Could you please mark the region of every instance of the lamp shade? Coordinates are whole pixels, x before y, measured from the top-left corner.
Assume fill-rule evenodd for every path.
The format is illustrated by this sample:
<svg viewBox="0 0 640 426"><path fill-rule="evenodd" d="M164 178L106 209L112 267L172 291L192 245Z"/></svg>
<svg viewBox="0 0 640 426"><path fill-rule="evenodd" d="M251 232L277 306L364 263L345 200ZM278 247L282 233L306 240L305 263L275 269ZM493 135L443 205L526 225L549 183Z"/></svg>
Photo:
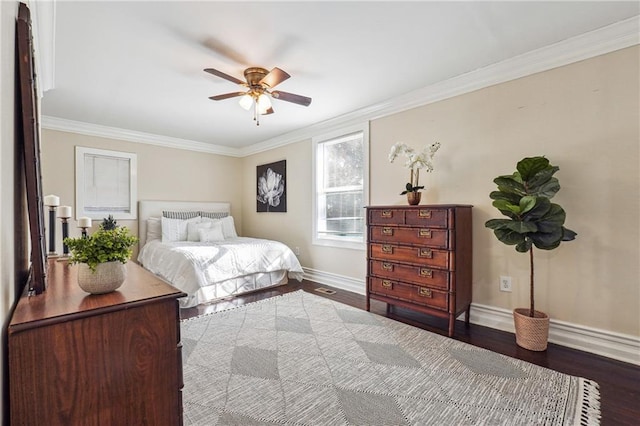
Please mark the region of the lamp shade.
<svg viewBox="0 0 640 426"><path fill-rule="evenodd" d="M239 102L240 106L246 110L248 110L252 107L253 103L253 99L251 95L247 94L245 94L240 98Z"/></svg>
<svg viewBox="0 0 640 426"><path fill-rule="evenodd" d="M262 94L258 97L257 104L258 102L258 109L260 114L265 114L272 106L268 95Z"/></svg>

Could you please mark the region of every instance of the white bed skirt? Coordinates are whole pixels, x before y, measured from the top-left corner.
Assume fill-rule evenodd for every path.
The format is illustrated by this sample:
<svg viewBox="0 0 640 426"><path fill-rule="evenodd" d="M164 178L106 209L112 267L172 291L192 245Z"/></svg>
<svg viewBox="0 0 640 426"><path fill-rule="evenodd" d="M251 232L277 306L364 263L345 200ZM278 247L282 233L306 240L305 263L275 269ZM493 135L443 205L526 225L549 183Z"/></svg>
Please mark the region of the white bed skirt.
<svg viewBox="0 0 640 426"><path fill-rule="evenodd" d="M180 308L186 308L206 303L227 297L234 296L270 287L288 284L288 274L286 270L280 270L268 273L257 273L227 280L208 286L200 288L195 294L178 299Z"/></svg>

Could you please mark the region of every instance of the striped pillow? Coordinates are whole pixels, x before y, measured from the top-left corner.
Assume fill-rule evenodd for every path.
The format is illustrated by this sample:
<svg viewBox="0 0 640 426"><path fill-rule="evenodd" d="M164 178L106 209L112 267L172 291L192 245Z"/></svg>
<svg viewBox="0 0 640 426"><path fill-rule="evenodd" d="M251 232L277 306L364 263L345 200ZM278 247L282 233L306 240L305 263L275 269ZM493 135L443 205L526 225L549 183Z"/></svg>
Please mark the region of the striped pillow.
<svg viewBox="0 0 640 426"><path fill-rule="evenodd" d="M201 211L200 210L199 215L204 218L216 219L220 219L229 216L229 212L209 212Z"/></svg>
<svg viewBox="0 0 640 426"><path fill-rule="evenodd" d="M179 219L183 220L190 219L200 216L200 212L196 211L163 211L163 217L171 219Z"/></svg>

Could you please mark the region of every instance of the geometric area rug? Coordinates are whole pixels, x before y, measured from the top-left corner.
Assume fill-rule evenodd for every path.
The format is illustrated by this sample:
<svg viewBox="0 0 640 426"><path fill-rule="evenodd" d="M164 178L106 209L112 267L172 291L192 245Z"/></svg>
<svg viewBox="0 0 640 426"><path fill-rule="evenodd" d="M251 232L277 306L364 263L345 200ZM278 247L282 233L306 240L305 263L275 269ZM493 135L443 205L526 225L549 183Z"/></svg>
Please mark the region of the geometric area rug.
<svg viewBox="0 0 640 426"><path fill-rule="evenodd" d="M547 425L583 425L600 424L599 393L597 382L567 375L486 350L302 291L297 291L229 310L185 320L181 324L184 381L183 407L184 425Z"/></svg>

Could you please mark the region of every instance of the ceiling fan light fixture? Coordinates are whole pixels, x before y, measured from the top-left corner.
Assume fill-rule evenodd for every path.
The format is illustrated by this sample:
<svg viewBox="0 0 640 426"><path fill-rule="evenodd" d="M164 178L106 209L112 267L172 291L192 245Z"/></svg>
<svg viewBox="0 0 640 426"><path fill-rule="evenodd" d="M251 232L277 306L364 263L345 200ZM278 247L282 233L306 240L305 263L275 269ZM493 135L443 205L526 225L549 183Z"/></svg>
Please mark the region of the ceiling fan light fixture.
<svg viewBox="0 0 640 426"><path fill-rule="evenodd" d="M248 110L253 106L253 97L249 94L247 93L240 98L239 103L240 105L243 109Z"/></svg>
<svg viewBox="0 0 640 426"><path fill-rule="evenodd" d="M257 99L257 101L258 109L260 114L265 114L272 106L271 102L269 98L270 97L263 93L262 94L261 93Z"/></svg>
<svg viewBox="0 0 640 426"><path fill-rule="evenodd" d="M273 114L274 112L272 106L271 97L304 106L308 106L311 102L311 98L286 92L271 90L276 86L289 78L289 74L279 68L275 67L270 71L260 67L251 67L244 70L245 82L213 68L206 68L204 71L244 87L249 90L245 92L233 92L209 97L210 100L218 101L235 97L240 97L239 103L242 108L248 111L253 109L253 119L259 126L259 116Z"/></svg>

